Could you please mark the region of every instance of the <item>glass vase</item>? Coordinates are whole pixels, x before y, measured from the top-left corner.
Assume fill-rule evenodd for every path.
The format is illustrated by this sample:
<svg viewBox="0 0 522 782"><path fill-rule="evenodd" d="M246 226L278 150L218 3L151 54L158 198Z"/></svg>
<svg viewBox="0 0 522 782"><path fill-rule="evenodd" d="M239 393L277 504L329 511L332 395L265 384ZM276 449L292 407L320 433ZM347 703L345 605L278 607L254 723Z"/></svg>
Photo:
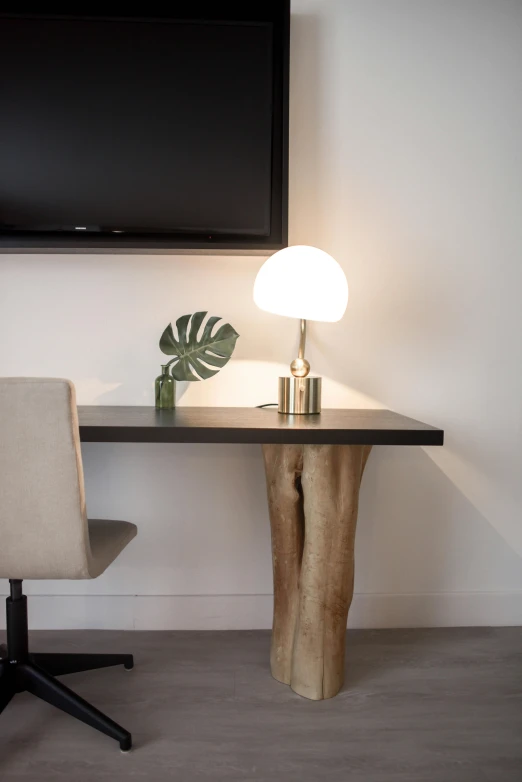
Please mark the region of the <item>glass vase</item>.
<svg viewBox="0 0 522 782"><path fill-rule="evenodd" d="M171 376L169 366L167 365L161 365L162 373L155 379L155 405L157 409L175 409L175 389L176 383L175 379Z"/></svg>

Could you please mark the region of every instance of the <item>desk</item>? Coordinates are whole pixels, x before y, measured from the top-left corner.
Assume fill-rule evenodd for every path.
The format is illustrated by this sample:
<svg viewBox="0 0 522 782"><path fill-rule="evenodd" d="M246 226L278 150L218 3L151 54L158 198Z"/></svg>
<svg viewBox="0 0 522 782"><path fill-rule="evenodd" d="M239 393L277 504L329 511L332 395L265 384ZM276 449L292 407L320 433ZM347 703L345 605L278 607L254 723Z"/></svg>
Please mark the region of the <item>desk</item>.
<svg viewBox="0 0 522 782"><path fill-rule="evenodd" d="M347 616L353 595L354 546L360 482L372 445L407 446L442 446L444 434L442 430L387 410L324 410L320 415L300 416L280 415L273 409L180 407L171 411L156 411L153 407L79 406L80 439L85 442L165 443L249 443L262 445L265 468L272 539L274 587L274 615L271 651L271 669L274 677L305 697L318 700L335 696L343 684Z"/></svg>

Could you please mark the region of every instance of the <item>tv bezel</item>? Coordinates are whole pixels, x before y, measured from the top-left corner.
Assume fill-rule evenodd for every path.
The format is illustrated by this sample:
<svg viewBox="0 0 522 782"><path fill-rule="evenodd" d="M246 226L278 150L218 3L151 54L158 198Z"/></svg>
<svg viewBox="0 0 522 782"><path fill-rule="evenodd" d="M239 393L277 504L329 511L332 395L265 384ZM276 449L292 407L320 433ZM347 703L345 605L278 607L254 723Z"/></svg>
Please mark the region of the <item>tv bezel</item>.
<svg viewBox="0 0 522 782"><path fill-rule="evenodd" d="M128 14L107 11L100 13L71 12L65 13L41 13L25 10L19 6L11 11L2 9L0 19L5 16L54 18L171 19L204 22L224 21L233 23L256 22L269 22L273 24L274 57L273 66L272 158L270 232L267 236L253 236L221 233L213 235L201 232L189 233L172 229L156 233L127 232L123 234L98 232L5 230L0 226L0 252L71 252L94 253L98 252L131 253L208 252L261 253L274 251L288 246L288 167L290 0L212 0L192 0L188 2L171 2L168 11Z"/></svg>

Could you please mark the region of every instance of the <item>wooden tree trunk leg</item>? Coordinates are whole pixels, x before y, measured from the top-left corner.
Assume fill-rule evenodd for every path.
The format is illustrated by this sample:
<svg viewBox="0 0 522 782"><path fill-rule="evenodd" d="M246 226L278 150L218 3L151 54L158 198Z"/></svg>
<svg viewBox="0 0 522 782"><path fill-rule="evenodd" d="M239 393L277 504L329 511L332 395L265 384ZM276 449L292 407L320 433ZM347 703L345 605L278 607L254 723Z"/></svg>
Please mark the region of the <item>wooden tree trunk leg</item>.
<svg viewBox="0 0 522 782"><path fill-rule="evenodd" d="M272 541L274 592L274 611L271 650L271 669L274 679L290 685L292 664L292 653L299 601L299 578L303 548L304 526L303 506L300 482L303 454L303 446L271 444L263 446Z"/></svg>
<svg viewBox="0 0 522 782"><path fill-rule="evenodd" d="M303 460L302 487L304 498L305 536L300 578L299 608L294 643L290 684L294 691L308 698L317 700L335 696L343 685L347 617L353 594L354 562L354 545L361 477L371 446L320 446L304 445Z"/></svg>

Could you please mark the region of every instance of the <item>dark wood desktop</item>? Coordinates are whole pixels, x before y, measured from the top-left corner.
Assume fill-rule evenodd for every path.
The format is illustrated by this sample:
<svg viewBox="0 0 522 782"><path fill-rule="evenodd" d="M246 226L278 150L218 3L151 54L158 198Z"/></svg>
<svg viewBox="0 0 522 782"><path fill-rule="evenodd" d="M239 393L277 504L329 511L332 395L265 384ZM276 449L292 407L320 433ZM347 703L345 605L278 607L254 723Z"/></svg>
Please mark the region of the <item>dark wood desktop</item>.
<svg viewBox="0 0 522 782"><path fill-rule="evenodd" d="M343 684L347 616L353 594L354 548L360 482L372 446L443 446L444 434L442 430L387 410L365 409L326 409L317 415L281 415L274 409L185 407L160 411L151 407L79 406L80 438L85 442L162 443L249 443L263 445L272 538L274 587L274 614L270 668L274 677L305 697L317 700L335 696Z"/></svg>

